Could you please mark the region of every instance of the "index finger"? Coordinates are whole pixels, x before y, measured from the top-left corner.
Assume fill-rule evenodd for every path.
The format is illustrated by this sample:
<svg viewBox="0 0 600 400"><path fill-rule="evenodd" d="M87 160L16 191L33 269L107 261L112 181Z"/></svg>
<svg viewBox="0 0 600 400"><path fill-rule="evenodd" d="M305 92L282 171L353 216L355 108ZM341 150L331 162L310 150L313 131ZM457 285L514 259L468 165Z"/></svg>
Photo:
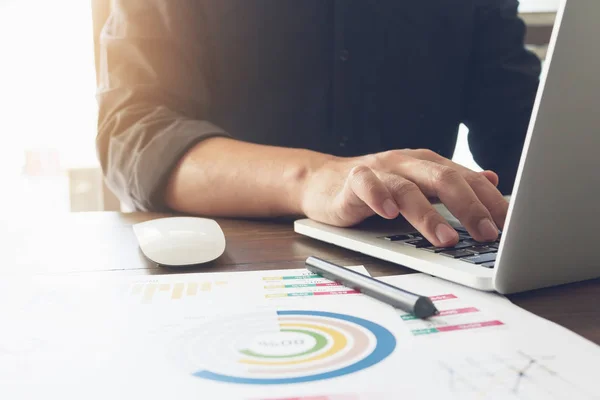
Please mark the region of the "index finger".
<svg viewBox="0 0 600 400"><path fill-rule="evenodd" d="M462 176L472 189L477 197L481 202L489 211L496 225L503 230L508 210L508 203L496 186L484 175L454 162L436 153L428 151L416 151L417 158L433 162L449 167L458 172Z"/></svg>
<svg viewBox="0 0 600 400"><path fill-rule="evenodd" d="M498 235L498 230L493 221L489 211L477 196L458 171L446 166L432 162L413 158L406 160L396 166L397 173L417 184L426 195L438 197L453 215L457 218L475 239L482 242L495 241Z"/></svg>

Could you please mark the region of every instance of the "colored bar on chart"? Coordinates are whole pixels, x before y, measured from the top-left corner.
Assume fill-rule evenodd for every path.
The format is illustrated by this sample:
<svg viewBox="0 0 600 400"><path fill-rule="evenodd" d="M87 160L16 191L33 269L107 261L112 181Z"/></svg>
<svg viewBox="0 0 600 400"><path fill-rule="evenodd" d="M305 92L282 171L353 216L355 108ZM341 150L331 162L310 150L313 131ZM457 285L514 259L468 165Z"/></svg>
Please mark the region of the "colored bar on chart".
<svg viewBox="0 0 600 400"><path fill-rule="evenodd" d="M207 292L211 290L211 286L212 286L211 282L202 282L200 286L200 291Z"/></svg>
<svg viewBox="0 0 600 400"><path fill-rule="evenodd" d="M475 329L480 328L486 327L499 326L504 325L501 321L495 320L494 321L490 321L475 323L464 324L449 326L442 326L435 328L429 328L413 330L411 332L416 336L431 334L436 333L450 332L454 331Z"/></svg>
<svg viewBox="0 0 600 400"><path fill-rule="evenodd" d="M174 299L181 299L182 297L185 286L185 284L180 282L174 284L174 288L173 289L171 298Z"/></svg>
<svg viewBox="0 0 600 400"><path fill-rule="evenodd" d="M143 297L142 302L146 304L151 303L155 293L158 287L158 284L153 283L149 283L145 285Z"/></svg>
<svg viewBox="0 0 600 400"><path fill-rule="evenodd" d="M189 284L188 282L187 290L186 292L187 296L193 296L197 295L198 291L198 283L194 282L190 282Z"/></svg>
<svg viewBox="0 0 600 400"><path fill-rule="evenodd" d="M413 335L417 336L431 334L440 332L435 328L426 328L424 329L412 330Z"/></svg>
<svg viewBox="0 0 600 400"><path fill-rule="evenodd" d="M299 297L310 296L314 296L314 293L312 292L299 292L297 293L289 293L288 292L287 297Z"/></svg>
<svg viewBox="0 0 600 400"><path fill-rule="evenodd" d="M445 300L454 299L458 298L455 295L451 294L443 294L445 295L440 295L431 297L429 298L433 301L440 301Z"/></svg>
<svg viewBox="0 0 600 400"><path fill-rule="evenodd" d="M436 328L441 332L445 332L461 330L475 329L484 327L497 326L503 325L502 321L494 320L495 321L490 321L475 323L464 324L451 326L440 327Z"/></svg>
<svg viewBox="0 0 600 400"><path fill-rule="evenodd" d="M352 294L356 294L360 293L359 291L355 290L348 290L344 291L326 292L314 292L315 297L316 296L329 295L337 295Z"/></svg>
<svg viewBox="0 0 600 400"><path fill-rule="evenodd" d="M284 275L283 280L291 280L304 279L308 279L323 278L319 275L315 274L311 274L312 275L289 276L285 276Z"/></svg>
<svg viewBox="0 0 600 400"><path fill-rule="evenodd" d="M159 289L161 292L170 291L171 289L171 285L169 284L160 284Z"/></svg>
<svg viewBox="0 0 600 400"><path fill-rule="evenodd" d="M285 280L295 280L306 279L310 279L323 278L319 275L315 274L310 275L287 276L284 276L266 277L261 278L266 281Z"/></svg>
<svg viewBox="0 0 600 400"><path fill-rule="evenodd" d="M479 312L478 308L472 307L465 307L467 308L462 308L442 311L435 315L430 318L437 318L446 316L464 314L468 313ZM411 314L401 315L402 320L407 321L414 320L418 318Z"/></svg>
<svg viewBox="0 0 600 400"><path fill-rule="evenodd" d="M278 298L287 297L287 294L285 293L278 293L274 294L268 294L264 296L267 298Z"/></svg>
<svg viewBox="0 0 600 400"><path fill-rule="evenodd" d="M266 286L263 288L268 289L275 289L296 288L318 287L321 287L341 286L341 284L334 282L329 282L325 283L321 283L301 284L275 285Z"/></svg>
<svg viewBox="0 0 600 400"><path fill-rule="evenodd" d="M264 296L267 298L272 298L293 297L319 296L338 295L357 294L361 292L354 290L347 290L345 291L323 292L308 292L286 293L282 293L268 294Z"/></svg>

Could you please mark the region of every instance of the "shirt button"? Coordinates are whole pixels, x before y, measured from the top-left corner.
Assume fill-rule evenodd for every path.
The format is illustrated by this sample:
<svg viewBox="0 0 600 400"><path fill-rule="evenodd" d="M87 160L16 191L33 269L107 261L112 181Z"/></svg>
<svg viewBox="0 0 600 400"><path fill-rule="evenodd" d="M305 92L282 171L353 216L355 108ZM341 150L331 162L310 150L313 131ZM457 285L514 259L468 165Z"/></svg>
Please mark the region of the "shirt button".
<svg viewBox="0 0 600 400"><path fill-rule="evenodd" d="M349 58L349 54L348 50L342 50L341 52L340 50L339 58L342 62L346 62Z"/></svg>

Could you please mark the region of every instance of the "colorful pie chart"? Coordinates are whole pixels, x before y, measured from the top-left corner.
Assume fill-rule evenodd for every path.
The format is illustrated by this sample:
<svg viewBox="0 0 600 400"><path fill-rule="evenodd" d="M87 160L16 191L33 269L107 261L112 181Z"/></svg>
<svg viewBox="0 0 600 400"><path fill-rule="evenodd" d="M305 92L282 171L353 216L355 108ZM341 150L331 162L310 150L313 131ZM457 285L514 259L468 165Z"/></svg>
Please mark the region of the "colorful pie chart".
<svg viewBox="0 0 600 400"><path fill-rule="evenodd" d="M350 315L319 311L291 310L287 311L267 312L245 315L240 318L214 322L200 332L190 336L187 349L189 362L198 366L192 375L201 379L238 384L285 384L317 381L352 374L378 364L391 354L396 346L396 339L390 331L375 322Z"/></svg>

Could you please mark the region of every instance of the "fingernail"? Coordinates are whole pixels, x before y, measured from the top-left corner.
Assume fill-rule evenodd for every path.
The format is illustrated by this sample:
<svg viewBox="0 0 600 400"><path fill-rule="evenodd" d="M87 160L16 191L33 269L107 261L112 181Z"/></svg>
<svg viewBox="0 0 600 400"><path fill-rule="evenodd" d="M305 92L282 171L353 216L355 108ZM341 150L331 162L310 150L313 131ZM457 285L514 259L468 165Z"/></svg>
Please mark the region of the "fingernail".
<svg viewBox="0 0 600 400"><path fill-rule="evenodd" d="M399 210L397 206L391 199L388 199L384 201L383 205L383 209L386 215L391 218L395 218L398 214Z"/></svg>
<svg viewBox="0 0 600 400"><path fill-rule="evenodd" d="M489 240L494 240L497 238L498 234L498 230L496 226L488 219L487 218L482 220L481 220L478 225L478 229L480 234L484 239Z"/></svg>
<svg viewBox="0 0 600 400"><path fill-rule="evenodd" d="M449 226L445 224L439 224L436 228L435 232L438 239L442 244L450 243L456 240L458 235L456 231Z"/></svg>

